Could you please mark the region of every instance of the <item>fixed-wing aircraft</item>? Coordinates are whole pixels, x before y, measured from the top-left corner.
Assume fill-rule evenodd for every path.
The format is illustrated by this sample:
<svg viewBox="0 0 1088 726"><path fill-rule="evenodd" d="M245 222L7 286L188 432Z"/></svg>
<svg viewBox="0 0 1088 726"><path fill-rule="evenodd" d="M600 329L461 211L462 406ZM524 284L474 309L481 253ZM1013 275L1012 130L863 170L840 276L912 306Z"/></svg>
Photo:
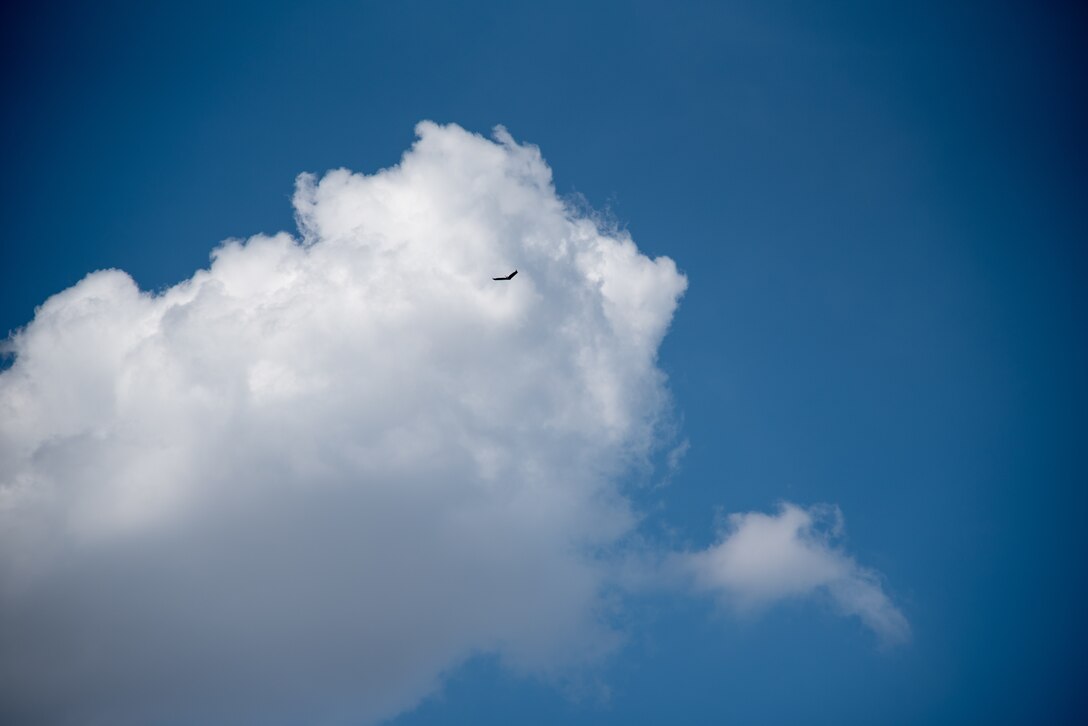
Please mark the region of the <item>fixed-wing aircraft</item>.
<svg viewBox="0 0 1088 726"><path fill-rule="evenodd" d="M492 280L497 281L507 281L512 279L519 272L515 269L513 272L506 276L502 277L493 277Z"/></svg>

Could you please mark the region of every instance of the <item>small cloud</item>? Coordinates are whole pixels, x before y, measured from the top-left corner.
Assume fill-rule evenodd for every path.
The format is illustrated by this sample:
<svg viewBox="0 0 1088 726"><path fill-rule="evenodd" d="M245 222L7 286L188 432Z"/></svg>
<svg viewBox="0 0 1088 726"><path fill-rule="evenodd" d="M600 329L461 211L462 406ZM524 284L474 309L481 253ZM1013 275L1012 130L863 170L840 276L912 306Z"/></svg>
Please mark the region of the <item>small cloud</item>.
<svg viewBox="0 0 1088 726"><path fill-rule="evenodd" d="M861 566L835 543L843 534L843 517L838 507L821 505L807 508L784 502L776 515L753 512L731 514L718 542L705 550L679 556L680 569L692 578L697 589L717 594L739 612L752 611L785 599L806 597L825 593L843 614L856 616L887 645L906 642L910 636L910 625L883 590L881 575Z"/></svg>

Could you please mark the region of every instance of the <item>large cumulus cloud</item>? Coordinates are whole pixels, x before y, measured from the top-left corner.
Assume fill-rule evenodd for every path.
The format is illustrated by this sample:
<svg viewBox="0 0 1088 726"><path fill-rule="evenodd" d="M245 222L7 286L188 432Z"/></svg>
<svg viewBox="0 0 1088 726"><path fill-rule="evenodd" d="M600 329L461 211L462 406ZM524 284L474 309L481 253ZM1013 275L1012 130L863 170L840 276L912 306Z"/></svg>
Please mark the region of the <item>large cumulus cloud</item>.
<svg viewBox="0 0 1088 726"><path fill-rule="evenodd" d="M493 142L453 126L422 123L418 140L397 166L368 176L343 170L299 178L294 200L300 233L227 242L214 251L210 268L160 293L144 292L122 270L101 270L48 300L9 343L16 359L0 380L0 710L12 719L88 722L374 720L408 707L434 688L443 672L475 652L494 652L516 668L547 671L605 653L616 639L599 615L610 566L605 552L631 532L635 518L615 482L624 468L647 454L668 399L654 357L687 282L670 259L644 257L625 234L609 231L563 205L537 148L516 143L500 128ZM516 268L521 273L509 284L489 280Z"/></svg>

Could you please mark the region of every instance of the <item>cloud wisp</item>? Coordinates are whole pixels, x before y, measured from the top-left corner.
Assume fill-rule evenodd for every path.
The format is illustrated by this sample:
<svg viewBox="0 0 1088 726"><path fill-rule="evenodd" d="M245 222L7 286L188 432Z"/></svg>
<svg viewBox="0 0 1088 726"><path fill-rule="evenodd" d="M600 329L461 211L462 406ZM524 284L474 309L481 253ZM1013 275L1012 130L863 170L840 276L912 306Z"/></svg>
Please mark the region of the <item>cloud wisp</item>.
<svg viewBox="0 0 1088 726"><path fill-rule="evenodd" d="M821 506L805 508L784 502L776 515L753 512L731 514L718 542L704 550L677 556L675 561L681 570L692 578L697 589L718 595L732 607L742 612L755 610L786 599L827 595L842 614L856 616L888 646L906 642L910 636L909 623L884 592L880 576L876 572L861 566L834 543L843 534L843 516L837 507Z"/></svg>

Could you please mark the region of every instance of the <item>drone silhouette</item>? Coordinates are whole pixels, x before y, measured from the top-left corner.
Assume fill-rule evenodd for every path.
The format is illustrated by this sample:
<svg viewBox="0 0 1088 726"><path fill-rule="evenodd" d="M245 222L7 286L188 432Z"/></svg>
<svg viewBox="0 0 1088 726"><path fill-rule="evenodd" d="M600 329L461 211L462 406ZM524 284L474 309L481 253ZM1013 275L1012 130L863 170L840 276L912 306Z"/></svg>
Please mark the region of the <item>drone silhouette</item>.
<svg viewBox="0 0 1088 726"><path fill-rule="evenodd" d="M506 276L502 277L493 277L492 280L497 281L507 281L512 279L519 272L515 269L513 272Z"/></svg>

